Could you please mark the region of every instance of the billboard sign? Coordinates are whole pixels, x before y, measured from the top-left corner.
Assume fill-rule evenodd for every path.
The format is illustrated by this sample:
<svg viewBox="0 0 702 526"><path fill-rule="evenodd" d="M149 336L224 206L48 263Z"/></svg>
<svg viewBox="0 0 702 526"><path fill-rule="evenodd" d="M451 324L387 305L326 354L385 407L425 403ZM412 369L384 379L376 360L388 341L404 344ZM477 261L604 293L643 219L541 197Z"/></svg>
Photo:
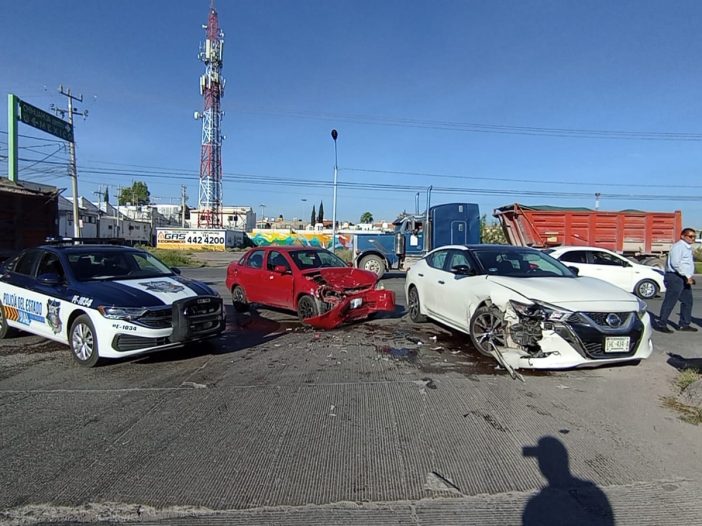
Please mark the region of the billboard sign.
<svg viewBox="0 0 702 526"><path fill-rule="evenodd" d="M156 244L157 248L192 250L202 250L225 251L226 234L226 230L186 229L163 229L159 228L157 231L157 237Z"/></svg>

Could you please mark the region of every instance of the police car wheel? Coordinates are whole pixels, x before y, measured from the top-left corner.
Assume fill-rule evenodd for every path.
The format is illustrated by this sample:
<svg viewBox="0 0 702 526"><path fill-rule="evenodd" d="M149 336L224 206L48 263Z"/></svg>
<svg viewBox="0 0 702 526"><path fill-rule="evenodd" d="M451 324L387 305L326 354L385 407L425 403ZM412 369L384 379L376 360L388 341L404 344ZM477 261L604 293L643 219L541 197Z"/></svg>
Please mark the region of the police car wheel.
<svg viewBox="0 0 702 526"><path fill-rule="evenodd" d="M7 337L13 336L16 331L11 327L9 325L6 318L5 313L4 307L0 302L0 339L3 339Z"/></svg>
<svg viewBox="0 0 702 526"><path fill-rule="evenodd" d="M243 288L239 286L235 286L232 290L232 301L234 309L238 312L246 312L249 307L245 292Z"/></svg>
<svg viewBox="0 0 702 526"><path fill-rule="evenodd" d="M71 327L69 338L69 343L74 360L82 366L89 367L95 366L99 361L97 335L93 324L88 315L81 315L76 318Z"/></svg>

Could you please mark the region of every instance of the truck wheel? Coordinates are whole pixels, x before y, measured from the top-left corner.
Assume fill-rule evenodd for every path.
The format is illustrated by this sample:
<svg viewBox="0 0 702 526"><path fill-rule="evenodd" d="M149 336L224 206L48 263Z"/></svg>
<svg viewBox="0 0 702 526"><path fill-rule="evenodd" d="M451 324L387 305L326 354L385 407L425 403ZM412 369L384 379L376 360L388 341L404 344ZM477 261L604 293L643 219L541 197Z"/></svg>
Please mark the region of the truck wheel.
<svg viewBox="0 0 702 526"><path fill-rule="evenodd" d="M71 327L69 334L69 345L72 351L73 358L79 365L87 367L93 367L99 363L99 359L97 336L93 323L87 315L83 314L76 318Z"/></svg>
<svg viewBox="0 0 702 526"><path fill-rule="evenodd" d="M648 279L644 279L637 283L634 289L635 295L643 299L649 299L653 298L657 295L659 288L657 284L652 280Z"/></svg>
<svg viewBox="0 0 702 526"><path fill-rule="evenodd" d="M475 312L470 322L469 333L472 341L477 350L481 353L492 357L493 346L502 347L506 346L505 328L502 314L497 308L486 306L481 306Z"/></svg>
<svg viewBox="0 0 702 526"><path fill-rule="evenodd" d="M652 258L645 263L646 265L663 270L665 269L665 263L666 263L665 259L656 257Z"/></svg>
<svg viewBox="0 0 702 526"><path fill-rule="evenodd" d="M243 288L237 285L232 290L232 302L234 309L238 312L246 312L249 308L248 300L247 300L245 292Z"/></svg>
<svg viewBox="0 0 702 526"><path fill-rule="evenodd" d="M8 337L12 337L16 332L15 328L10 327L7 321L5 314L5 310L4 306L0 302L0 340Z"/></svg>
<svg viewBox="0 0 702 526"><path fill-rule="evenodd" d="M382 258L376 255L367 255L360 260L359 268L370 271L376 274L380 280L381 276L382 277L385 272L386 267L385 262Z"/></svg>
<svg viewBox="0 0 702 526"><path fill-rule="evenodd" d="M418 292L416 286L411 286L408 292L408 309L410 318L413 322L418 323L426 322L427 320L426 316L421 314L420 301Z"/></svg>
<svg viewBox="0 0 702 526"><path fill-rule="evenodd" d="M299 320L304 322L305 319L312 318L320 315L320 309L316 299L309 295L303 295L298 301L297 311Z"/></svg>

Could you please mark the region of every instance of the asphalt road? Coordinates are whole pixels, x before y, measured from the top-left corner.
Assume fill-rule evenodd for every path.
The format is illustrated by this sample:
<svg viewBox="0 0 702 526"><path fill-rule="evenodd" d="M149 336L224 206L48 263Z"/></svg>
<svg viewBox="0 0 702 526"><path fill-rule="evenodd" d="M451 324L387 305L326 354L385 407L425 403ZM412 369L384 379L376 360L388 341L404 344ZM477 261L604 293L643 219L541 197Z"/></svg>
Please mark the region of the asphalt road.
<svg viewBox="0 0 702 526"><path fill-rule="evenodd" d="M542 524L702 524L700 428L684 423L662 403L683 360L702 357L701 333L654 334L655 355L638 365L549 373L525 373L525 383L513 380L490 361L474 353L466 338L432 323L415 325L404 317L403 276L398 274L383 279L387 287L398 292L398 311L379 319L323 333L302 327L291 313L261 309L240 316L228 311L228 330L220 340L178 351L111 363L91 370L74 366L67 349L26 334L0 343L0 522L15 524L94 522L101 520L147 524ZM185 269L184 274L212 283L224 295L224 268ZM702 286L695 290L695 323L702 323ZM649 301L649 311L658 313L661 299Z"/></svg>

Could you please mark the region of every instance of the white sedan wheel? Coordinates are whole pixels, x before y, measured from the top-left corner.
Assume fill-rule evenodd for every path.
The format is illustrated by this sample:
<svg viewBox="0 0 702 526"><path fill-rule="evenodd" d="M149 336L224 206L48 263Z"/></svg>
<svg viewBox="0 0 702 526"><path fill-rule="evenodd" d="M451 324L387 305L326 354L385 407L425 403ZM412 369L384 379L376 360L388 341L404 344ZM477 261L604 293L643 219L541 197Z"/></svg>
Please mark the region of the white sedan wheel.
<svg viewBox="0 0 702 526"><path fill-rule="evenodd" d="M504 319L502 313L494 307L482 306L476 310L471 320L469 330L472 341L477 350L483 354L492 356L493 346L502 347L506 346Z"/></svg>

